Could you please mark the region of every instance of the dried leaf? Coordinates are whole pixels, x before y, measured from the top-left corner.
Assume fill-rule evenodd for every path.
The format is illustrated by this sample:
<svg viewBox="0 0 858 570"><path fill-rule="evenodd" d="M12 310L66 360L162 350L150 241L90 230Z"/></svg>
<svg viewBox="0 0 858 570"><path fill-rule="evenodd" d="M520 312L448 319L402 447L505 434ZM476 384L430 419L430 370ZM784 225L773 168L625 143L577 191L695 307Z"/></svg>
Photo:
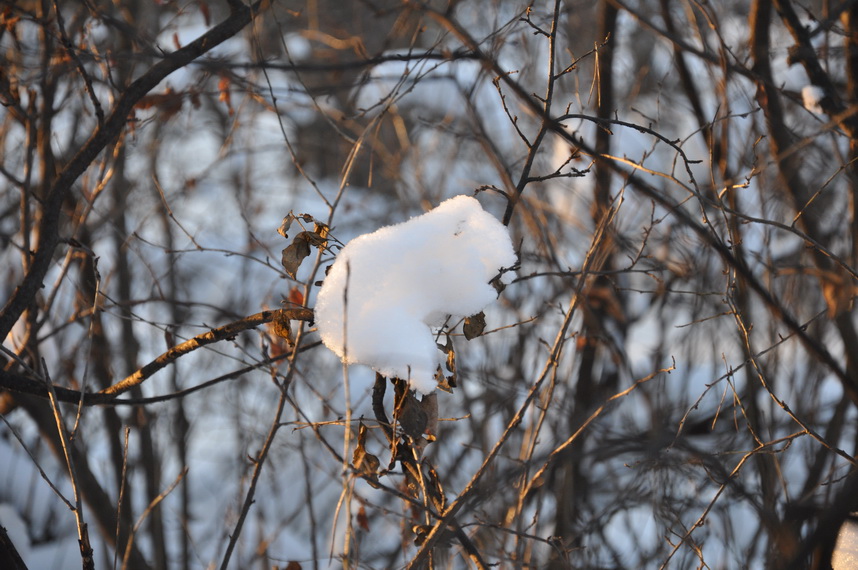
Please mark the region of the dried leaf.
<svg viewBox="0 0 858 570"><path fill-rule="evenodd" d="M290 344L292 344L292 338L291 323L289 319L285 317L283 311L278 311L275 313L275 317L269 324L269 328L272 333L273 334L278 337L284 339Z"/></svg>
<svg viewBox="0 0 858 570"><path fill-rule="evenodd" d="M316 247L323 247L326 245L327 241L326 237L316 232L303 231L298 234L295 238L301 237L310 244ZM327 235L327 232L324 234Z"/></svg>
<svg viewBox="0 0 858 570"><path fill-rule="evenodd" d="M159 111L163 120L167 120L178 113L182 109L184 94L180 92L175 92L171 87L167 87L164 93L150 94L143 97L135 104L135 109L144 110L154 108Z"/></svg>
<svg viewBox="0 0 858 570"><path fill-rule="evenodd" d="M330 229L328 225L318 221L314 221L314 233L318 235L322 239L326 241Z"/></svg>
<svg viewBox="0 0 858 570"><path fill-rule="evenodd" d="M485 329L486 325L484 312L480 312L473 316L465 318L463 329L464 335L467 340L471 340L481 335Z"/></svg>
<svg viewBox="0 0 858 570"><path fill-rule="evenodd" d="M366 511L365 507L362 505L359 509L356 518L358 524L360 528L366 532L370 532L369 524L369 520Z"/></svg>
<svg viewBox="0 0 858 570"><path fill-rule="evenodd" d="M11 6L6 6L0 16L0 26L17 38L17 34L15 28L20 20L20 16L13 16L13 11Z"/></svg>
<svg viewBox="0 0 858 570"><path fill-rule="evenodd" d="M353 454L353 467L362 475L376 478L380 463L379 459L374 455L366 451L366 438L368 430L365 425L361 422L359 426L359 431L357 444Z"/></svg>
<svg viewBox="0 0 858 570"><path fill-rule="evenodd" d="M435 378L437 383L437 389L438 389L447 393L453 393L453 388L457 387L456 379L454 375L447 377L440 373L440 367L438 371Z"/></svg>
<svg viewBox="0 0 858 570"><path fill-rule="evenodd" d="M620 299L613 287L603 284L597 284L587 292L587 299L588 305L591 309L596 310L608 315L620 323L625 323L626 319Z"/></svg>
<svg viewBox="0 0 858 570"><path fill-rule="evenodd" d="M431 531L433 527L430 525L425 525L421 524L412 526L412 531L415 535L414 540L414 544L417 546L422 546Z"/></svg>
<svg viewBox="0 0 858 570"><path fill-rule="evenodd" d="M208 3L203 0L197 2L201 13L203 15L205 24L207 27L210 26L211 20L210 9L209 11Z"/></svg>
<svg viewBox="0 0 858 570"><path fill-rule="evenodd" d="M229 116L234 116L234 110L231 104L230 84L231 84L229 77L224 75L220 79L218 83L219 101L223 102L226 104Z"/></svg>
<svg viewBox="0 0 858 570"><path fill-rule="evenodd" d="M407 494L415 499L419 497L421 487L420 482L421 476L418 471L418 469L413 460L405 460L398 458L403 469L403 474L405 475L401 489ZM420 512L416 509L416 505L411 505L414 509L411 516L420 517ZM409 453L409 449L402 449L401 454Z"/></svg>
<svg viewBox="0 0 858 570"><path fill-rule="evenodd" d="M411 529L414 534L414 544L420 546L424 543L433 529L433 525L418 524L414 524ZM440 546L448 547L451 545L455 535L449 530L443 530L436 544Z"/></svg>
<svg viewBox="0 0 858 570"><path fill-rule="evenodd" d="M304 306L304 298L303 293L296 287L294 286L290 289L287 300L290 304L298 306Z"/></svg>
<svg viewBox="0 0 858 570"><path fill-rule="evenodd" d="M278 233L285 238L288 238L288 232L291 225L295 218L291 211L287 216L284 217L279 228L277 230Z"/></svg>
<svg viewBox="0 0 858 570"><path fill-rule="evenodd" d="M301 564L296 561L289 561L284 570L302 570L302 568Z"/></svg>
<svg viewBox="0 0 858 570"><path fill-rule="evenodd" d="M429 419L426 411L422 408L421 403L416 397L413 392L409 390L405 393L404 398L397 412L397 419L404 433L415 440L423 436L426 429Z"/></svg>
<svg viewBox="0 0 858 570"><path fill-rule="evenodd" d="M445 392L452 393L452 388L457 387L456 356L451 337L448 335L446 338L446 345L436 344L437 348L446 354L446 368L449 373L449 376L445 374L444 370L439 366L435 374L435 380L438 384L438 388Z"/></svg>
<svg viewBox="0 0 858 570"><path fill-rule="evenodd" d="M309 232L302 232L295 237L290 245L283 249L281 259L281 263L288 275L294 279L296 278L297 271L300 265L305 258L310 255L310 249L308 241L303 235Z"/></svg>
<svg viewBox="0 0 858 570"><path fill-rule="evenodd" d="M439 476L433 465L424 459L423 462L427 468L424 478L427 483L427 493L431 499L437 512L441 513L445 512L447 501Z"/></svg>
<svg viewBox="0 0 858 570"><path fill-rule="evenodd" d="M434 442L437 438L439 419L439 413L437 397L437 392L432 393L424 396L421 402L421 407L426 414L427 418L427 423L423 437L429 442Z"/></svg>
<svg viewBox="0 0 858 570"><path fill-rule="evenodd" d="M840 269L835 271L824 271L819 274L823 296L828 308L828 314L829 318L833 319L843 313L851 310L856 291L851 278L844 270Z"/></svg>

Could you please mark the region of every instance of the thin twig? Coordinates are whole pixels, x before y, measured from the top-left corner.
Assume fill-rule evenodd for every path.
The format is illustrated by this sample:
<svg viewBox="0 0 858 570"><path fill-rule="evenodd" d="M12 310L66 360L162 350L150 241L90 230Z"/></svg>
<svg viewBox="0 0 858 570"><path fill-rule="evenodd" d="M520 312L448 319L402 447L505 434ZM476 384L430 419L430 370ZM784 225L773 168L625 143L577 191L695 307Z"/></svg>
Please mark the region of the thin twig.
<svg viewBox="0 0 858 570"><path fill-rule="evenodd" d="M159 504L173 491L184 478L189 469L186 465L173 482L161 493L151 501L147 507L138 519L132 529L123 558L122 569L125 570L128 566L129 559L133 544L135 535L144 521L154 509Z"/></svg>
<svg viewBox="0 0 858 570"><path fill-rule="evenodd" d="M283 380L279 385L280 394L274 416L262 447L257 455L253 460L254 466L253 473L234 529L230 536L221 564L220 569L227 570L230 559L239 539L243 526L254 500L256 488L269 452L273 444L276 435L282 425L281 419L285 408L285 404L290 400L288 394L296 369L296 363L305 330L302 326L296 334L294 347L290 355L288 370Z"/></svg>
<svg viewBox="0 0 858 570"><path fill-rule="evenodd" d="M80 548L83 570L91 570L95 568L92 548L90 544L87 525L83 516L83 509L78 486L78 480L74 462L69 449L70 441L61 414L56 396L45 361L42 358L42 365L45 382L49 392L50 402L66 463L73 492L75 504L73 510L77 524L78 538Z"/></svg>
<svg viewBox="0 0 858 570"><path fill-rule="evenodd" d="M124 439L121 475L121 481L117 503L117 519L115 539L115 543L117 546L114 550L113 568L116 569L118 558L120 541L119 543L122 515L123 515L122 506L124 502L125 490L126 490L127 472L128 448L130 431L130 427L126 426L124 430ZM127 538L131 541L131 535Z"/></svg>
<svg viewBox="0 0 858 570"><path fill-rule="evenodd" d="M44 480L61 501L63 501L70 510L74 511L75 507L62 493L53 483L42 468L39 462L24 442L17 429L9 423L4 414L0 413L0 417L26 452Z"/></svg>
<svg viewBox="0 0 858 570"><path fill-rule="evenodd" d="M152 66L125 89L109 114L56 177L51 185L46 197L38 229L39 242L28 271L0 312L0 338L6 338L23 313L30 305L42 286L43 281L54 260L54 253L60 242L59 230L62 207L73 185L106 147L116 141L126 126L128 117L135 105L166 77L234 36L253 20L264 3L260 0L251 6L244 6L232 11L225 20L183 47L169 54Z"/></svg>
<svg viewBox="0 0 858 570"><path fill-rule="evenodd" d="M580 304L585 280L581 279L571 297L562 323L558 330L542 370L528 392L526 397L506 426L503 432L472 477L454 501L444 511L440 519L435 523L417 552L405 567L409 570L417 569L440 538L444 530L467 501L476 493L478 484L491 465L503 446L524 418L532 403L540 392L541 387L552 371L559 363L567 338L567 332ZM594 234L583 263L583 271L587 271L594 262L595 253L599 250L599 245L606 236L616 210L611 208L605 214Z"/></svg>
<svg viewBox="0 0 858 570"><path fill-rule="evenodd" d="M277 318L308 321L313 319L313 310L304 308L284 309L264 311L196 336L172 348L121 381L100 391L99 394L116 395L123 393L140 384L155 373L184 355L204 346L224 340L229 340L235 337L238 333L272 321Z"/></svg>

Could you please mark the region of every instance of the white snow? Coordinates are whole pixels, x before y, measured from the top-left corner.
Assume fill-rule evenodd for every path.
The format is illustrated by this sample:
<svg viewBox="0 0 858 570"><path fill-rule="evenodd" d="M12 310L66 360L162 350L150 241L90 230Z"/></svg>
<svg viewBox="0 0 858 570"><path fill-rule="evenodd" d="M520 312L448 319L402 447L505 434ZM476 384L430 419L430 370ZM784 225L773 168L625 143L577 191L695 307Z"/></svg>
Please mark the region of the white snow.
<svg viewBox="0 0 858 570"><path fill-rule="evenodd" d="M813 85L807 85L803 87L801 92L802 96L803 106L809 111L820 114L825 113L820 103L825 96L824 90L820 87Z"/></svg>
<svg viewBox="0 0 858 570"><path fill-rule="evenodd" d="M832 557L831 564L833 570L848 570L858 567L858 524L848 520L841 526L837 540L835 550Z"/></svg>
<svg viewBox="0 0 858 570"><path fill-rule="evenodd" d="M508 230L472 197L458 196L444 202L428 213L356 238L340 251L319 292L315 308L315 320L323 342L347 364L366 364L385 376L409 379L411 388L427 395L436 388L435 373L443 361L443 353L437 348L432 328L442 325L447 316L462 317L476 314L497 298L497 292L489 282L504 268L512 267L517 261ZM347 325L346 343L343 338L345 316ZM344 298L349 309L346 317L344 308ZM505 272L506 283L511 274Z"/></svg>

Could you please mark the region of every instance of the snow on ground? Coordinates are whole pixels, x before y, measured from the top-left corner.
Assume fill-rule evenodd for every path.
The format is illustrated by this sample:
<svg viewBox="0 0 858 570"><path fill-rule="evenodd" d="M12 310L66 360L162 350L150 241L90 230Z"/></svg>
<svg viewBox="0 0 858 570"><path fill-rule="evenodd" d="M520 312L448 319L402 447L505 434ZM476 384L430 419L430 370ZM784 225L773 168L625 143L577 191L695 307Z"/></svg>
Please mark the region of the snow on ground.
<svg viewBox="0 0 858 570"><path fill-rule="evenodd" d="M858 524L848 519L843 525L839 532L835 550L832 557L831 563L833 570L848 570L858 567Z"/></svg>
<svg viewBox="0 0 858 570"><path fill-rule="evenodd" d="M436 388L434 376L444 354L438 350L431 327L441 326L448 315L460 317L474 315L496 299L498 293L489 282L504 268L515 266L516 256L507 228L484 210L475 198L459 196L444 202L432 211L400 224L385 227L352 240L338 255L319 292L315 310L315 318L323 343L348 364L366 364L387 377L409 378L411 387L426 395Z"/></svg>

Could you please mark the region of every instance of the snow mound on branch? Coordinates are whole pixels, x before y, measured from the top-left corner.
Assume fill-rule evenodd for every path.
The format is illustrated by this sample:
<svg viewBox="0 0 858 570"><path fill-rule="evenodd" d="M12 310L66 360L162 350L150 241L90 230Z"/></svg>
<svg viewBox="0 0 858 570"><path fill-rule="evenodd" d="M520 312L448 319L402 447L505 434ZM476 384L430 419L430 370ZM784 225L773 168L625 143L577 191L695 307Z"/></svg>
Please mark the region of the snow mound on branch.
<svg viewBox="0 0 858 570"><path fill-rule="evenodd" d="M508 230L472 197L458 196L444 202L428 213L356 238L339 253L318 294L315 310L315 318L322 341L347 364L366 364L384 376L409 379L411 388L427 395L436 388L435 373L444 355L437 347L432 328L441 326L448 315L460 317L475 315L497 298L497 291L489 282L504 268L512 267L517 261ZM344 315L347 326L344 343Z"/></svg>

